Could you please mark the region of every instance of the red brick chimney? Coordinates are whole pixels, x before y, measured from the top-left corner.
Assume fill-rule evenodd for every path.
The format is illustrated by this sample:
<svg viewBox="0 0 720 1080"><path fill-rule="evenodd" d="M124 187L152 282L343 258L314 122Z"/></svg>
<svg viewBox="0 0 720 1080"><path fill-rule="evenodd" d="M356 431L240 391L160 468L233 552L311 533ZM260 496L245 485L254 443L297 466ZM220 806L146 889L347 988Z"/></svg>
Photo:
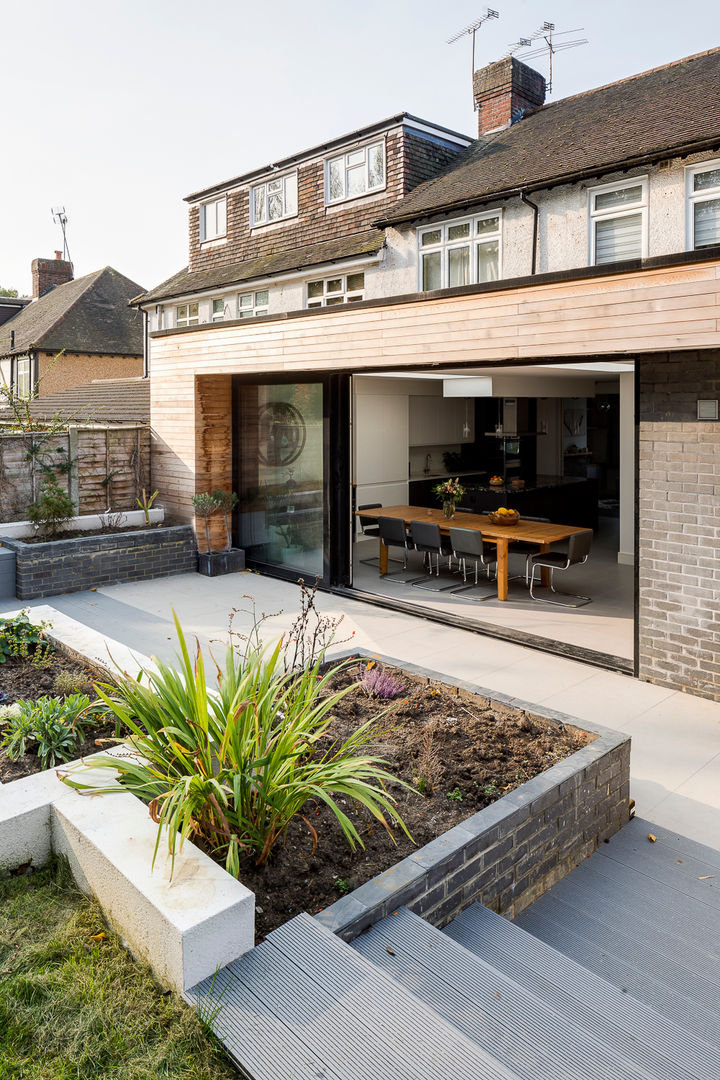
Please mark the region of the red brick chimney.
<svg viewBox="0 0 720 1080"><path fill-rule="evenodd" d="M544 103L546 90L545 78L536 71L513 57L506 57L475 72L473 78L473 87L475 106L478 111L478 137L503 129L519 118L522 111L539 107Z"/></svg>
<svg viewBox="0 0 720 1080"><path fill-rule="evenodd" d="M55 260L39 258L33 260L31 265L33 288L33 299L38 299L53 287L74 280L73 267L71 262L63 260L61 251L55 251Z"/></svg>

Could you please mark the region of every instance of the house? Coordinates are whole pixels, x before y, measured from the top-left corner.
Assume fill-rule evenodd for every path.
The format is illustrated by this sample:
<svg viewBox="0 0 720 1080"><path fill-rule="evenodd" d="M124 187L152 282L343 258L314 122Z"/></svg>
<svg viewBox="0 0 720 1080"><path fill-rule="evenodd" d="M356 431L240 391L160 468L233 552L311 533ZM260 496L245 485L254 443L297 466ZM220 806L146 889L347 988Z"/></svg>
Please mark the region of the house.
<svg viewBox="0 0 720 1080"><path fill-rule="evenodd" d="M143 323L141 314L128 306L129 300L138 294L139 286L109 266L74 280L73 266L56 252L56 259L35 259L32 264L33 296L31 303L22 302L19 310L0 327L0 384L14 387L19 396L47 396L97 379L143 377Z"/></svg>
<svg viewBox="0 0 720 1080"><path fill-rule="evenodd" d="M135 300L148 317L155 483L173 514L191 520L193 493L231 487L240 495L234 533L251 566L282 577L318 576L324 587L581 658L711 698L720 698L716 606L720 590L716 481L720 387L720 49L713 50L548 104L543 76L511 56L475 72L472 84L479 131L473 140L406 113L189 196L190 258L188 268ZM559 611L529 600L522 580L505 595L473 597L378 573L359 553L372 555L376 545L350 526L356 505L431 507L437 480L461 474L470 510L492 510L508 502L524 515L595 530L594 554L573 580L595 573L592 608Z"/></svg>
<svg viewBox="0 0 720 1080"><path fill-rule="evenodd" d="M70 422L89 424L96 423L106 426L121 424L150 424L150 399L149 380L137 376L125 379L103 379L32 399L27 406L27 413L32 420L39 422L66 419ZM4 424L14 424L14 414L12 409L0 406L0 431Z"/></svg>

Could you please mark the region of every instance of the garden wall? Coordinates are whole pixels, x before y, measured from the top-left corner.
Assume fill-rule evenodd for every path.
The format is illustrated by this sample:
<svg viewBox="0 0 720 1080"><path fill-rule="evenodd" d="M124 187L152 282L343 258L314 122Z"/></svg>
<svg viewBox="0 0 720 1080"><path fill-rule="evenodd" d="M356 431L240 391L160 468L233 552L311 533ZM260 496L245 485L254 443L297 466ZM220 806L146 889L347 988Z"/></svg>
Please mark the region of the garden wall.
<svg viewBox="0 0 720 1080"><path fill-rule="evenodd" d="M81 514L105 512L110 506L114 511L137 509L136 500L150 484L150 433L148 427L140 425L109 425L71 426L67 431L50 437L44 432L29 434L0 434L0 522L26 518L29 505L36 500L48 471L56 477L60 486L72 496Z"/></svg>
<svg viewBox="0 0 720 1080"><path fill-rule="evenodd" d="M22 600L84 590L105 585L150 579L177 573L195 572L197 568L195 536L191 525L182 525L29 544L19 540L3 538L3 546L16 554L16 596Z"/></svg>
<svg viewBox="0 0 720 1080"><path fill-rule="evenodd" d="M630 737L618 732L492 692L465 683L458 686L459 693L479 694L496 704L597 735L593 742L446 832L314 917L347 942L402 905L436 926L443 927L475 900L503 915L513 918L573 869L629 821ZM382 658L384 662L444 683L437 675L403 663Z"/></svg>

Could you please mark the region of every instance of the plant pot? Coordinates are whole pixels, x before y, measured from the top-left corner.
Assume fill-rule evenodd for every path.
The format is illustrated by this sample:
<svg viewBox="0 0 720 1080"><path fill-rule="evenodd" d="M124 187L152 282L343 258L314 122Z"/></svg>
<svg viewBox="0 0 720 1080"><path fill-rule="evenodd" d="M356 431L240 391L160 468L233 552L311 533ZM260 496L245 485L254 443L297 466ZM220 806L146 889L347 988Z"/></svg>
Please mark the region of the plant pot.
<svg viewBox="0 0 720 1080"><path fill-rule="evenodd" d="M245 550L233 548L225 551L198 553L198 572L207 576L218 576L241 571L245 569Z"/></svg>
<svg viewBox="0 0 720 1080"><path fill-rule="evenodd" d="M455 503L451 501L444 501L443 504L443 513L445 518L450 519L454 518L455 514Z"/></svg>

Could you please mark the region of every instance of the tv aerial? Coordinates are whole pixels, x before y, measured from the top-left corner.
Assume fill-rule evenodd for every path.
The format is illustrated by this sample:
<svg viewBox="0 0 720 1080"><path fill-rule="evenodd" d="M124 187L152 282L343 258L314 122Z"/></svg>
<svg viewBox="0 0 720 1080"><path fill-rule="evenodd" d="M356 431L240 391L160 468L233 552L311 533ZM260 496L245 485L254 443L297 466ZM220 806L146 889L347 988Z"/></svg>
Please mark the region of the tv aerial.
<svg viewBox="0 0 720 1080"><path fill-rule="evenodd" d="M583 38L567 41L557 41L556 39L581 32L584 28L577 28L572 30L556 32L555 23L546 21L529 37L523 37L509 47L503 58L513 56L522 60L531 59L547 54L548 60L548 77L546 83L548 95L552 90L553 64L553 56L558 52L577 47L588 43L588 39Z"/></svg>
<svg viewBox="0 0 720 1080"><path fill-rule="evenodd" d="M477 30L486 22L492 19L499 19L499 11L490 8L486 8L485 14L474 22L464 27L449 39L447 40L447 44L452 44L459 40L466 35L472 35L472 74L475 70L475 42Z"/></svg>
<svg viewBox="0 0 720 1080"><path fill-rule="evenodd" d="M67 229L68 217L64 206L56 206L51 210L53 221L60 226L62 232L63 242L63 257L66 261L71 262L67 238Z"/></svg>

